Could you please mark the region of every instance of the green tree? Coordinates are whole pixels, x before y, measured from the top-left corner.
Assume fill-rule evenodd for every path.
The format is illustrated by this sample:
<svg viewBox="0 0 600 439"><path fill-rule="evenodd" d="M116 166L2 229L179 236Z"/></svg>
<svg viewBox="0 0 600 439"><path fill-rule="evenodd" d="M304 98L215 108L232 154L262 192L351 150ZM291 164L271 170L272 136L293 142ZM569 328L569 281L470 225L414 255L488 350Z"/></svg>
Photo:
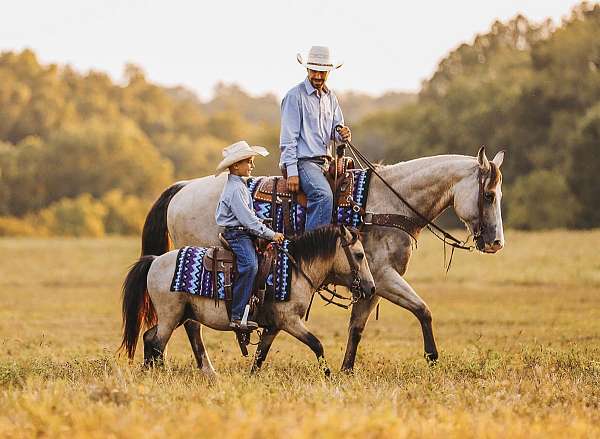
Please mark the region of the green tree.
<svg viewBox="0 0 600 439"><path fill-rule="evenodd" d="M64 198L44 209L37 216L39 224L47 230L51 235L64 236L80 236L100 237L105 234L104 223L104 219L107 213L107 209L101 203L94 199L88 194L84 194L74 199Z"/></svg>
<svg viewBox="0 0 600 439"><path fill-rule="evenodd" d="M512 227L523 229L541 229L564 228L573 226L579 211L579 206L576 199L570 191L565 177L556 171L540 170L518 178L513 185L505 191L507 196L504 201L509 213L507 224Z"/></svg>
<svg viewBox="0 0 600 439"><path fill-rule="evenodd" d="M580 227L598 227L600 223L600 185L599 181L600 171L600 102L590 109L580 123L572 140L571 148L573 156L569 172L569 181L572 192L576 195L581 207L581 213L577 216L576 225Z"/></svg>

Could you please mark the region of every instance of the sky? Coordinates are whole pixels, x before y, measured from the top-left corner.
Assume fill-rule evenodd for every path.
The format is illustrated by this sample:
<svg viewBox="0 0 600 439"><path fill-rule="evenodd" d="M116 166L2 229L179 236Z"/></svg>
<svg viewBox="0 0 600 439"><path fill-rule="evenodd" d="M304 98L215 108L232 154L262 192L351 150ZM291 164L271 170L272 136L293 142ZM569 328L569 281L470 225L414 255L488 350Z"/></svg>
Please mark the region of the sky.
<svg viewBox="0 0 600 439"><path fill-rule="evenodd" d="M143 68L149 80L167 86L183 85L207 100L218 82L235 83L254 96L270 92L280 96L305 77L305 70L296 60L296 52L307 52L311 45L329 45L335 58L344 61L344 66L330 74L328 85L339 91L352 90L376 95L389 91L418 91L422 82L433 74L437 65L449 51L487 31L495 20L505 21L520 13L534 21L552 18L557 24L570 13L575 0L465 0L421 2L367 0L267 1L190 1L104 0L88 1L64 0L42 1L22 0L16 1L0 0L0 51L33 49L43 63L69 64L81 72L91 69L107 72L116 81L122 80L125 63L131 62Z"/></svg>

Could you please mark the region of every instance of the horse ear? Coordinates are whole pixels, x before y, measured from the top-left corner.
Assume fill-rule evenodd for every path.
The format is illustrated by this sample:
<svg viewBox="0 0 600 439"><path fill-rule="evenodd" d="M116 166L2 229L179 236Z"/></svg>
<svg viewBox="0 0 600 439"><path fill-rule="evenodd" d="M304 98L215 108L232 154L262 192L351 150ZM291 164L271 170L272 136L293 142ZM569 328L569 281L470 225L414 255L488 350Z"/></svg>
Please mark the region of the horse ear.
<svg viewBox="0 0 600 439"><path fill-rule="evenodd" d="M485 153L485 146L481 146L481 147L478 152L477 156L479 165L484 171L489 171L490 167L490 164L488 159Z"/></svg>
<svg viewBox="0 0 600 439"><path fill-rule="evenodd" d="M503 162L504 158L505 151L503 150L502 150L498 152L492 160L493 163L499 168L500 168Z"/></svg>

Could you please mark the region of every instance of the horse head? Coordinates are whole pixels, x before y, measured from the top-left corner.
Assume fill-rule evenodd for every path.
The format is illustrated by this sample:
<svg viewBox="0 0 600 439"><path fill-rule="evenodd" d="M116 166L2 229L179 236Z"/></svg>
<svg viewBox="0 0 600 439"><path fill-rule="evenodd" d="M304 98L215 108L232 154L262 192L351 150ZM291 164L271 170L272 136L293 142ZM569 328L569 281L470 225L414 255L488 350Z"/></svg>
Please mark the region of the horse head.
<svg viewBox="0 0 600 439"><path fill-rule="evenodd" d="M454 209L458 216L466 225L473 236L477 250L487 253L495 253L504 247L504 236L501 209L502 189L502 175L500 169L504 156L504 151L499 151L491 161L487 158L483 145L478 152L476 165L471 173L455 185L454 192Z"/></svg>

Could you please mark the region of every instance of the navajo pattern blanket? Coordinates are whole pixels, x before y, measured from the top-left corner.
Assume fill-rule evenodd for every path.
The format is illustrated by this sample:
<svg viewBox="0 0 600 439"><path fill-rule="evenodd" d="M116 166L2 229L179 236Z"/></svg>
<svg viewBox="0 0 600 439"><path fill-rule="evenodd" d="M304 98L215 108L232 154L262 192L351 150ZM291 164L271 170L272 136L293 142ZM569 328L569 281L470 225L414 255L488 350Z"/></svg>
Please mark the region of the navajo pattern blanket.
<svg viewBox="0 0 600 439"><path fill-rule="evenodd" d="M213 278L212 271L206 270L203 264L203 259L208 248L185 246L178 251L175 269L171 285L171 292L185 292L206 297L213 297ZM268 297L273 297L275 301L285 301L289 299L291 287L291 263L286 253L278 251L275 267L275 273L270 273L267 279ZM224 277L223 272L217 272L217 283L218 299L225 300ZM290 242L286 240L282 247L287 250ZM235 284L235 275L233 280Z"/></svg>
<svg viewBox="0 0 600 439"><path fill-rule="evenodd" d="M352 190L352 197L355 203L364 209L366 208L370 179L370 171L359 169L348 170L354 174L354 186ZM273 224L274 231L283 232L284 226L284 210L281 203L277 204L276 211L273 216L271 203L254 199L254 208L259 218L268 219L275 217ZM340 206L337 210L337 219L339 224L343 224L350 227L359 228L362 226L362 219L360 213L354 212L351 206L345 207ZM304 231L306 216L306 209L298 203L292 202L290 210L290 223L295 233L299 234ZM253 196L261 181L262 177L248 179L247 185Z"/></svg>

